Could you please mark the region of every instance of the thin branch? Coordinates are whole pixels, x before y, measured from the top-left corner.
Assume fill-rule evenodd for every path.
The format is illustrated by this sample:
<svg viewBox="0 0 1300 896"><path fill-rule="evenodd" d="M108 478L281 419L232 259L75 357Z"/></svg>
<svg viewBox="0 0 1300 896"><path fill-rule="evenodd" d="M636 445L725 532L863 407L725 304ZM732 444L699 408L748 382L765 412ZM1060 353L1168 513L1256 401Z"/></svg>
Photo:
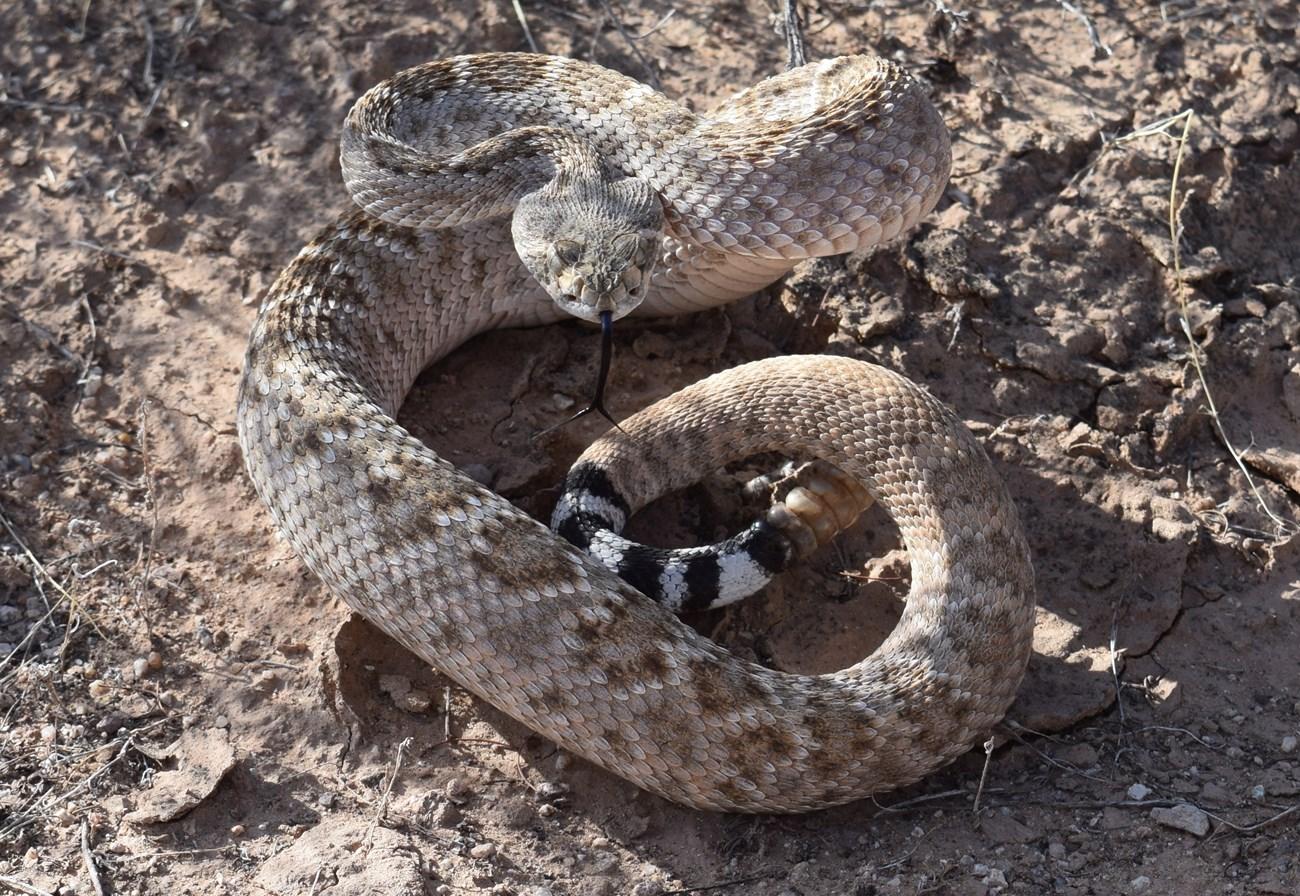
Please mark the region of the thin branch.
<svg viewBox="0 0 1300 896"><path fill-rule="evenodd" d="M1058 0L1058 4L1066 11L1072 14L1081 21L1085 28L1097 59L1108 58L1112 55L1112 49L1103 42L1097 29L1092 20L1082 8L1066 0Z"/></svg>
<svg viewBox="0 0 1300 896"><path fill-rule="evenodd" d="M392 771L386 783L374 816L367 828L363 841L368 849L375 827L384 819L393 787L400 771L405 752L413 743L413 738L408 737L399 743Z"/></svg>
<svg viewBox="0 0 1300 896"><path fill-rule="evenodd" d="M1186 198L1179 202L1178 185L1189 133L1194 117L1194 111L1189 108L1168 120L1171 124L1180 118L1183 122L1182 134L1177 138L1177 150L1170 186L1168 220L1176 292L1179 305L1181 327L1190 347L1190 357L1198 380L1204 393L1208 410L1219 438L1245 478L1249 488L1260 508L1276 527L1275 537L1281 540L1296 532L1294 524L1278 516L1269 506L1255 480L1249 472L1242 456L1229 439L1210 389L1200 355L1200 349L1194 338L1189 320L1181 260L1180 242L1182 231L1179 221L1180 213Z"/></svg>
<svg viewBox="0 0 1300 896"><path fill-rule="evenodd" d="M533 36L523 9L520 0L512 0L512 5L518 21L524 33L525 39L532 53L540 53L539 47Z"/></svg>
<svg viewBox="0 0 1300 896"><path fill-rule="evenodd" d="M769 878L773 875L769 874L757 875L749 877L725 881L707 885L680 888L663 892L665 896L688 896L692 894L716 890L764 880Z"/></svg>
<svg viewBox="0 0 1300 896"><path fill-rule="evenodd" d="M83 817L80 832L80 844L82 858L96 896L106 896L106 891L103 884L96 866L94 855L90 845L89 832L89 820Z"/></svg>
<svg viewBox="0 0 1300 896"><path fill-rule="evenodd" d="M975 816L979 814L981 800L985 787L991 763L995 742L994 737L989 737L983 745L985 753L985 757L980 778L974 800L973 805L972 812Z"/></svg>
<svg viewBox="0 0 1300 896"><path fill-rule="evenodd" d="M641 51L638 45L638 39L630 35L621 22L619 17L614 11L606 0L599 0L600 4L604 10L608 19L627 44L639 62L645 70L649 80L656 89L662 90L662 84L651 62ZM658 26L657 24L648 34L653 32Z"/></svg>
<svg viewBox="0 0 1300 896"><path fill-rule="evenodd" d="M788 56L787 70L791 70L804 65L807 61L806 45L804 37L802 20L799 12L797 0L782 0L782 30L786 40Z"/></svg>

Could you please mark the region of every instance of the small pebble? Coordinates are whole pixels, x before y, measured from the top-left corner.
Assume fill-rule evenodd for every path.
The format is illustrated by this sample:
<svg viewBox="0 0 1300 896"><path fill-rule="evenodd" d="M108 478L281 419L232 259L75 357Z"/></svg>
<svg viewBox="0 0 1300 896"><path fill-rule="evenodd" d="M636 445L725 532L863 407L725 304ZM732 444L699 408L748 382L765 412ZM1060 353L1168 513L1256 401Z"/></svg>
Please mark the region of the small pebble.
<svg viewBox="0 0 1300 896"><path fill-rule="evenodd" d="M1170 807L1159 807L1152 809L1150 816L1154 821L1167 827L1185 831L1201 838L1209 831L1210 823L1208 815L1202 810L1188 803L1183 803Z"/></svg>
<svg viewBox="0 0 1300 896"><path fill-rule="evenodd" d="M537 786L536 791L537 796L543 800L552 800L563 795L568 791L565 785L553 782L545 781Z"/></svg>
<svg viewBox="0 0 1300 896"><path fill-rule="evenodd" d="M554 805L550 804L545 804L539 807L538 812L539 816L546 818L550 818L556 815L558 811Z"/></svg>
<svg viewBox="0 0 1300 896"><path fill-rule="evenodd" d="M610 842L607 838L601 837L594 837L591 842L591 848L596 849L603 849L610 846Z"/></svg>
<svg viewBox="0 0 1300 896"><path fill-rule="evenodd" d="M243 836L246 832L246 827L241 824L235 824L230 829L230 833L232 836L239 837Z"/></svg>
<svg viewBox="0 0 1300 896"><path fill-rule="evenodd" d="M1150 795L1151 791L1148 787L1140 783L1134 783L1127 789L1127 798L1134 801L1140 801L1145 799Z"/></svg>
<svg viewBox="0 0 1300 896"><path fill-rule="evenodd" d="M1280 747L1282 754L1290 754L1296 751L1297 747L1297 737L1293 736L1287 736L1282 739Z"/></svg>
<svg viewBox="0 0 1300 896"><path fill-rule="evenodd" d="M461 810L451 800L440 801L432 816L435 823L443 827L451 827L461 820Z"/></svg>
<svg viewBox="0 0 1300 896"><path fill-rule="evenodd" d="M57 740L58 730L54 724L47 724L41 727L40 734L41 740L48 744L53 744Z"/></svg>
<svg viewBox="0 0 1300 896"><path fill-rule="evenodd" d="M36 866L39 861L39 854L34 847L29 847L23 857L23 866L29 868Z"/></svg>
<svg viewBox="0 0 1300 896"><path fill-rule="evenodd" d="M91 697L97 700L103 699L112 693L112 687L105 681L101 679L96 679L88 684L88 691Z"/></svg>
<svg viewBox="0 0 1300 896"><path fill-rule="evenodd" d="M147 664L150 669L156 671L162 667L162 655L157 651L151 651L147 657Z"/></svg>
<svg viewBox="0 0 1300 896"><path fill-rule="evenodd" d="M1255 785L1250 789L1249 794L1251 799L1256 801L1264 799L1266 792L1264 785Z"/></svg>
<svg viewBox="0 0 1300 896"><path fill-rule="evenodd" d="M496 845L492 843L480 843L470 849L470 856L476 859L486 859L495 855L497 851Z"/></svg>
<svg viewBox="0 0 1300 896"><path fill-rule="evenodd" d="M98 366L92 366L87 372L82 382L83 388L83 395L88 398L96 395L101 389L103 382L103 370Z"/></svg>
<svg viewBox="0 0 1300 896"><path fill-rule="evenodd" d="M149 666L147 658L136 658L132 664L132 669L133 677L137 680L143 679L149 673Z"/></svg>
<svg viewBox="0 0 1300 896"><path fill-rule="evenodd" d="M1143 874L1130 881L1129 888L1131 892L1137 893L1146 891L1151 886L1151 879Z"/></svg>

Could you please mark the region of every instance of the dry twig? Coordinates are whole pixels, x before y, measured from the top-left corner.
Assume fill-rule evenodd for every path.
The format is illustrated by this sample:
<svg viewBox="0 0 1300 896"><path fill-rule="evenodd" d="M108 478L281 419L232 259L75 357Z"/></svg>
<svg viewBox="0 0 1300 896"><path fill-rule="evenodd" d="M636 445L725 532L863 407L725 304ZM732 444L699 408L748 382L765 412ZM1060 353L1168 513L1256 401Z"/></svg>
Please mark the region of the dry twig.
<svg viewBox="0 0 1300 896"><path fill-rule="evenodd" d="M981 800L987 780L994 748L995 742L994 738L990 737L984 743L985 759L977 789L974 799L972 811L974 815L978 816L980 809Z"/></svg>
<svg viewBox="0 0 1300 896"><path fill-rule="evenodd" d="M627 44L643 68L651 84L657 89L662 90L662 84L652 63L641 51L637 42L652 33L660 27L665 19L639 37L634 37L630 35L621 22L619 17L611 7L607 0L599 0L601 6L604 10L607 18Z"/></svg>
<svg viewBox="0 0 1300 896"><path fill-rule="evenodd" d="M1072 14L1082 22L1094 49L1094 54L1097 59L1109 58L1112 54L1112 50L1102 40L1098 30L1092 20L1082 8L1066 0L1058 0L1058 3L1063 10Z"/></svg>
<svg viewBox="0 0 1300 896"><path fill-rule="evenodd" d="M399 774L405 752L413 743L413 738L407 737L400 742L392 769L380 798L375 814L367 828L363 840L368 850L374 830L383 819L384 819L393 787Z"/></svg>
<svg viewBox="0 0 1300 896"><path fill-rule="evenodd" d="M83 817L80 832L80 839L81 855L96 896L106 896L106 891L97 869L93 852L90 845L89 830L89 820Z"/></svg>
<svg viewBox="0 0 1300 896"><path fill-rule="evenodd" d="M8 876L0 876L0 885L8 888L14 892L22 894L25 896L55 896L48 891L41 889Z"/></svg>
<svg viewBox="0 0 1300 896"><path fill-rule="evenodd" d="M786 40L788 56L787 69L795 69L807 63L806 46L803 31L803 27L797 0L783 0L781 29Z"/></svg>
<svg viewBox="0 0 1300 896"><path fill-rule="evenodd" d="M523 31L525 39L532 53L536 53L540 52L539 47L534 38L522 6L520 0L512 0L512 6L518 21Z"/></svg>

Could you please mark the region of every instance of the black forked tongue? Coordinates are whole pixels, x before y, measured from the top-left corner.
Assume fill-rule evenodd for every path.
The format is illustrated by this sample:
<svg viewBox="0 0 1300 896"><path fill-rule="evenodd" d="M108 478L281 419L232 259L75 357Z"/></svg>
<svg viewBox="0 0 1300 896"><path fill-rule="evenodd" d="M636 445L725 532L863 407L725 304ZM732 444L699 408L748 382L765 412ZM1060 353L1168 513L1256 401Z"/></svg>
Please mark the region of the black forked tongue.
<svg viewBox="0 0 1300 896"><path fill-rule="evenodd" d="M613 320L611 311L602 311L599 316L602 330L601 349L597 380L593 397L587 406L567 419L538 433L539 438L548 434L593 412L598 413L617 429L622 430L617 421L609 414L604 405L604 394L612 359L612 326Z"/></svg>

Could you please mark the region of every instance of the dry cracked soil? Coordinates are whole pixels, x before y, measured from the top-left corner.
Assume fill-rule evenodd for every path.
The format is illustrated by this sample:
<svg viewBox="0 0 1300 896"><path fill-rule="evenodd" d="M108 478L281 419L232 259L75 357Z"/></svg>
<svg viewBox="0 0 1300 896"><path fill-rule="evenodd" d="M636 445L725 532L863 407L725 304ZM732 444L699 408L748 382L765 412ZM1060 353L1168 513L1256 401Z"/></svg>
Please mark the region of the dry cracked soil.
<svg viewBox="0 0 1300 896"><path fill-rule="evenodd" d="M346 204L335 151L341 117L362 90L408 65L455 53L540 47L625 71L699 111L785 66L774 1L698 2L472 2L12 0L0 15L0 455L0 892L74 894L687 894L1300 894L1300 545L1295 538L1300 475L1300 17L1296 2L806 2L810 54L875 53L897 59L924 80L954 135L954 176L938 208L920 228L888 247L802 266L782 283L722 311L620 328L611 409L622 416L711 372L772 354L821 351L878 361L924 384L966 420L1009 485L1032 541L1040 603L1034 655L1020 698L991 744L905 791L802 817L731 817L682 810L565 754L415 661L327 595L274 533L244 474L232 418L247 330L272 278L321 223ZM535 439L586 396L599 337L577 323L483 335L422 375L401 420L439 451L534 515L547 516L567 464L602 428L592 419ZM887 520L872 517L755 600L690 622L744 657L792 671L837 669L867 654L899 616L909 567ZM670 544L711 541L746 519L731 470L649 507L633 530Z"/></svg>

